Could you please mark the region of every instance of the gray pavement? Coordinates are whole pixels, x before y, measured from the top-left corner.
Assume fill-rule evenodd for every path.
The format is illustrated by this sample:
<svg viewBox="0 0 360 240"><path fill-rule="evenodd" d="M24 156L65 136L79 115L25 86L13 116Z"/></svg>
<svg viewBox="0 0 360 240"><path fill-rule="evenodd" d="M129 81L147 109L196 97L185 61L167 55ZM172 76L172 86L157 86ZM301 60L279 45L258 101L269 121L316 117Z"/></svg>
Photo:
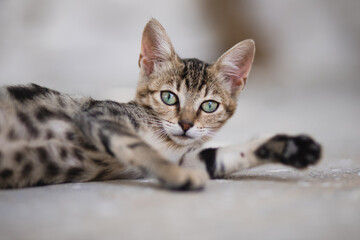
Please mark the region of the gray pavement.
<svg viewBox="0 0 360 240"><path fill-rule="evenodd" d="M320 164L304 171L300 171L279 165L272 164L236 173L228 179L210 181L204 191L196 192L173 192L160 189L154 180L119 181L66 184L15 190L0 190L0 240L22 239L51 240L62 239L199 239L353 239L360 239L360 168L358 139L359 133L359 110L355 104L359 99L356 91L349 91L334 98L331 90L314 86L315 90L309 90L306 86L283 90L281 87L272 88L261 82L261 85L252 84L240 99L239 109L234 117L218 135L217 140L230 142L240 142L265 132L310 133L323 144L324 155ZM342 88L337 88L338 95Z"/></svg>
<svg viewBox="0 0 360 240"><path fill-rule="evenodd" d="M99 182L80 184L67 184L19 190L0 191L0 225L1 239L123 239L359 239L360 207L360 165L346 161L345 166L330 166L314 168L301 172L278 166L268 166L242 172L229 179L210 181L205 191L197 192L171 192L159 189L153 180Z"/></svg>

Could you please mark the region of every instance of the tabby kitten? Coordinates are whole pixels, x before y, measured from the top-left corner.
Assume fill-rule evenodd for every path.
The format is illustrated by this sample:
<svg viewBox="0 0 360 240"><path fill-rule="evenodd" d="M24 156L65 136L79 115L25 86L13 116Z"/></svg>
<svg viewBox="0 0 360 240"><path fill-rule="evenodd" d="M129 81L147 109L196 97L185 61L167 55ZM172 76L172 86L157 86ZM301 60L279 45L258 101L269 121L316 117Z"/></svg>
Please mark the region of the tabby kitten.
<svg viewBox="0 0 360 240"><path fill-rule="evenodd" d="M202 144L209 140L234 113L239 92L244 88L254 58L255 48L254 41L246 40L237 44L223 55L213 64L208 64L197 59L182 59L176 54L169 38L161 24L153 18L147 24L143 32L139 62L140 76L135 100L128 103L119 103L111 101L100 101L85 97L71 96L33 84L0 88L0 187L5 188L13 188L71 182L80 182L119 179L139 178L150 174L158 179L165 188L190 190L203 188L208 178L221 178L239 170L270 162L278 162L298 168L303 168L318 161L320 157L320 145L307 136L296 136L278 135L253 141L243 145L217 148L202 149Z"/></svg>

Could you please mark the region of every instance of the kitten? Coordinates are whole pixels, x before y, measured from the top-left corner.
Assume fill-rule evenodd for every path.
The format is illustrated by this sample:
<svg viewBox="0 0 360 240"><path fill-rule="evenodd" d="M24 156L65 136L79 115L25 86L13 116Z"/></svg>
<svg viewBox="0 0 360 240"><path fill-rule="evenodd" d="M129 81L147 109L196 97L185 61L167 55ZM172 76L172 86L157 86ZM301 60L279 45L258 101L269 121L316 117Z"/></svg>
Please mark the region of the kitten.
<svg viewBox="0 0 360 240"><path fill-rule="evenodd" d="M217 148L203 149L202 145L209 140L234 113L239 92L244 88L254 58L255 48L254 41L246 40L237 44L223 55L213 64L208 64L197 59L182 59L176 54L169 38L161 24L152 18L147 24L143 32L139 62L140 74L135 101L127 103L119 103L111 101L100 101L85 97L72 96L33 84L0 88L0 188L13 188L60 183L137 178L152 175L166 188L187 190L203 188L207 179L224 177L234 172L261 164L277 162L299 168L303 168L318 161L321 153L320 145L306 135L296 136L278 135L268 138L258 139L243 145Z"/></svg>

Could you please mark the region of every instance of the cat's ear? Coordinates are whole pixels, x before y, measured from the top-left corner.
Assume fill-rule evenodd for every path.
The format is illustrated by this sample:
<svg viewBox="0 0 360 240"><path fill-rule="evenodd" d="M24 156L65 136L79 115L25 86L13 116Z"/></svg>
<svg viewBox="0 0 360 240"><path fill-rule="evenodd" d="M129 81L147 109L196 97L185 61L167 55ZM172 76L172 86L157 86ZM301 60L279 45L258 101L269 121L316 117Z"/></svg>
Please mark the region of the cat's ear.
<svg viewBox="0 0 360 240"><path fill-rule="evenodd" d="M150 75L154 70L157 65L161 65L165 62L173 60L176 56L175 52L169 37L168 36L163 27L156 19L152 18L146 25L143 32L141 44L141 50L139 60L139 66L144 70L146 75Z"/></svg>
<svg viewBox="0 0 360 240"><path fill-rule="evenodd" d="M250 39L241 42L237 44L230 49L220 57L214 65L215 68L221 80L230 92L232 97L236 97L239 93L244 87L250 71L254 59L255 53L255 42Z"/></svg>

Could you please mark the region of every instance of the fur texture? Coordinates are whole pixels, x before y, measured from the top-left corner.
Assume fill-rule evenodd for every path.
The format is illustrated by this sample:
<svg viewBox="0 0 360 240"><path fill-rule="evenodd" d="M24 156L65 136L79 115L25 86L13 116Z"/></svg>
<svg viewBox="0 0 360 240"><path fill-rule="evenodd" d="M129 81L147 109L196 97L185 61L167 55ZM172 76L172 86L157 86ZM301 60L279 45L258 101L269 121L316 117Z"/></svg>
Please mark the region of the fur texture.
<svg viewBox="0 0 360 240"><path fill-rule="evenodd" d="M284 135L260 139L241 146L232 146L223 148L203 149L202 145L212 137L234 113L239 92L244 88L254 59L255 49L254 41L246 40L237 44L222 56L212 65L196 59L182 59L177 55L169 38L161 24L156 19L151 19L144 29L139 60L140 74L135 101L127 103L119 103L111 101L101 101L79 96L72 96L33 84L18 86L9 86L0 88L0 188L11 188L70 182L79 182L126 178L136 178L153 175L167 188L185 190L202 188L209 177L224 177L236 171L268 162L278 162L300 168L316 163L320 157L321 149L315 141L306 136L293 137Z"/></svg>

